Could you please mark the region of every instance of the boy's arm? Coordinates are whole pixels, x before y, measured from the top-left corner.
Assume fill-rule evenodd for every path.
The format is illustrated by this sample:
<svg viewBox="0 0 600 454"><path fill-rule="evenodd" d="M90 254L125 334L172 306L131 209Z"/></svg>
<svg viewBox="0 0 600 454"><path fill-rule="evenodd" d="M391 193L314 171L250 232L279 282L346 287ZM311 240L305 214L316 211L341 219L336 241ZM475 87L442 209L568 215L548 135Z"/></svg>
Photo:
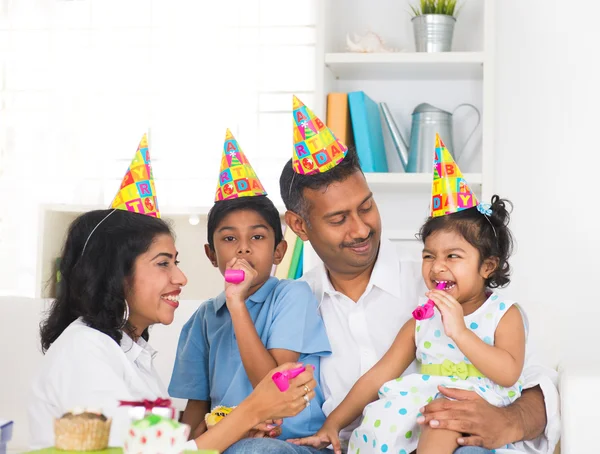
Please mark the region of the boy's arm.
<svg viewBox="0 0 600 454"><path fill-rule="evenodd" d="M500 321L496 329L494 347L483 342L474 332L466 329L454 338L457 345L464 354L482 374L501 386L510 387L516 383L522 373L525 354L525 330L523 320L519 309L515 306L511 306Z"/></svg>
<svg viewBox="0 0 600 454"><path fill-rule="evenodd" d="M242 361L244 368L253 387L255 387L266 375L271 370L278 366L287 362L296 362L300 356L298 352L282 349L277 349L267 350L260 338L243 300L231 301L228 298L227 303L232 319L235 334Z"/></svg>
<svg viewBox="0 0 600 454"><path fill-rule="evenodd" d="M210 401L188 400L182 418L181 422L189 425L191 429L190 432L190 439L194 439L196 438L207 430L204 418L206 414L210 412Z"/></svg>

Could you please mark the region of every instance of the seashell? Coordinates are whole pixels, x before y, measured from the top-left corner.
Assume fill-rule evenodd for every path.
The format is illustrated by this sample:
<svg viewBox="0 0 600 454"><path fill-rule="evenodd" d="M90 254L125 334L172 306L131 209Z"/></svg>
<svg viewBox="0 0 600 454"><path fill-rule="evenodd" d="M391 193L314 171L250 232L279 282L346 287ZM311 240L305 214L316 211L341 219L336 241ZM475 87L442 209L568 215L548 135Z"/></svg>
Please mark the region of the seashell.
<svg viewBox="0 0 600 454"><path fill-rule="evenodd" d="M346 37L347 50L351 52L366 53L384 53L397 52L398 50L386 46L384 41L378 34L368 31L363 34L348 33Z"/></svg>

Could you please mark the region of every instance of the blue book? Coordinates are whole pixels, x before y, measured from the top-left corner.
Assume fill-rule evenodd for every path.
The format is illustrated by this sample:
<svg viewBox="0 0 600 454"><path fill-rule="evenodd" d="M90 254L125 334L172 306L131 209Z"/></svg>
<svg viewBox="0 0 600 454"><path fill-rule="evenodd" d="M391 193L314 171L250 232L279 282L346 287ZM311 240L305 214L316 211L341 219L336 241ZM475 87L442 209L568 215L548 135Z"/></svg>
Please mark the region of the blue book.
<svg viewBox="0 0 600 454"><path fill-rule="evenodd" d="M381 119L378 105L362 91L348 93L348 100L356 150L358 155L363 172L388 172Z"/></svg>

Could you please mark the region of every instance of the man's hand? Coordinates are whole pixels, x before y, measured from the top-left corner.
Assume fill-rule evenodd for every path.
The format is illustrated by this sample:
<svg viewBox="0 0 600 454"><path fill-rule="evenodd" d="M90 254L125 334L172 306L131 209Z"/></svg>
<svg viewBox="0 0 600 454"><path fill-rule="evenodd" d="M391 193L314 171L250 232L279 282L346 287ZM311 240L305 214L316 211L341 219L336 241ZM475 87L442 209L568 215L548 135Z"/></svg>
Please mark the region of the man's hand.
<svg viewBox="0 0 600 454"><path fill-rule="evenodd" d="M294 444L299 445L311 446L312 447L320 450L325 448L331 444L335 454L342 454L339 436L339 431L337 428L329 426L326 423L315 435L297 439L288 439L287 441Z"/></svg>
<svg viewBox="0 0 600 454"><path fill-rule="evenodd" d="M478 446L490 449L496 449L506 445L523 439L523 433L519 423L519 418L515 418L509 407L499 408L490 404L474 392L442 387L440 385L439 390L444 396L456 400L436 399L421 410L422 416L416 420L420 425L427 424L434 429L443 428L467 435L457 439L459 446Z"/></svg>

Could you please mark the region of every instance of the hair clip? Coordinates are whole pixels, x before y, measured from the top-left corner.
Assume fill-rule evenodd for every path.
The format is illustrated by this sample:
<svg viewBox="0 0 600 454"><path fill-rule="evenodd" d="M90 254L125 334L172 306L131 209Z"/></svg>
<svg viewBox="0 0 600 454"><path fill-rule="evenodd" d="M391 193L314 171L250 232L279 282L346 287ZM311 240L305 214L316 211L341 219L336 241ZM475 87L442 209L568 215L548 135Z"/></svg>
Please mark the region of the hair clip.
<svg viewBox="0 0 600 454"><path fill-rule="evenodd" d="M492 214L492 212L491 205L487 203L479 203L477 206L477 210L482 214L487 216L491 216Z"/></svg>

